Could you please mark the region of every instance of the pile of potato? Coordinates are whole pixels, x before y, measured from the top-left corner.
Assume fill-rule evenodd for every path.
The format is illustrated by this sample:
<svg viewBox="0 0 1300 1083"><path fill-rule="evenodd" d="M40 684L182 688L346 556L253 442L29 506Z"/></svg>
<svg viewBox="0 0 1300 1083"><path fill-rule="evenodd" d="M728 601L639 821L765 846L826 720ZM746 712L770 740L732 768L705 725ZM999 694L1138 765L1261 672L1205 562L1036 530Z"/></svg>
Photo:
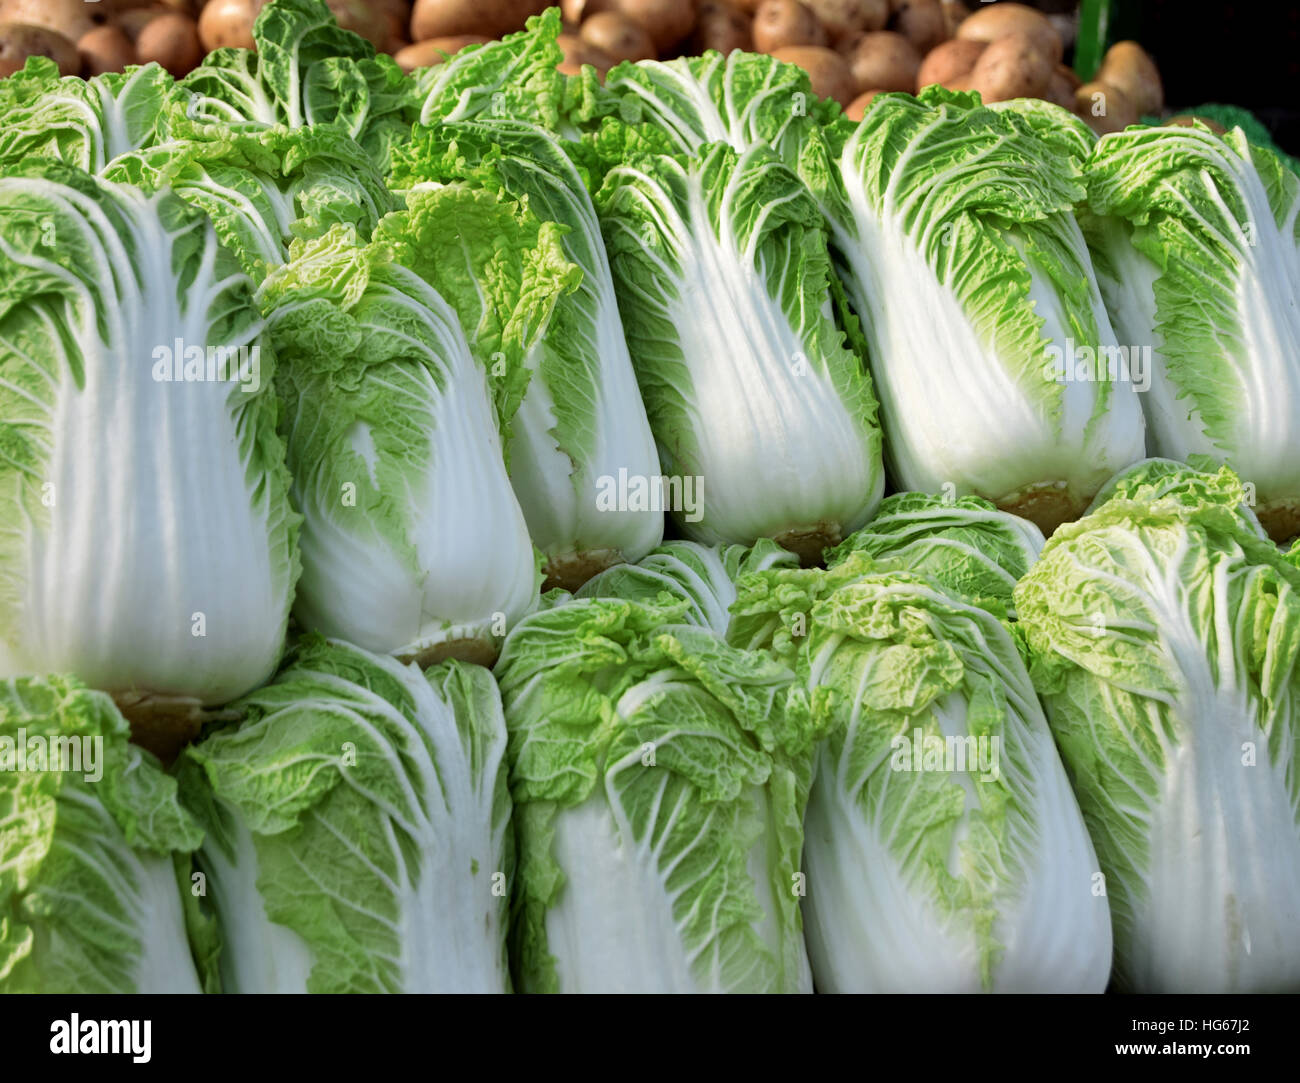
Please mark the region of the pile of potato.
<svg viewBox="0 0 1300 1083"><path fill-rule="evenodd" d="M986 102L1038 96L1073 110L1099 132L1117 130L1164 107L1160 77L1150 57L1133 41L1112 46L1094 81L1083 85L1063 61L1065 47L1073 42L1074 20L1008 1L969 8L963 0L559 0L565 23L562 71L575 72L588 63L602 73L621 61L740 49L767 53L805 68L818 95L837 99L856 120L878 92L914 91L931 84L979 91ZM0 0L0 76L16 71L33 53L54 58L65 73L91 75L154 60L178 77L196 66L208 50L228 46L252 48L251 28L265 0ZM434 64L467 45L491 40L523 28L526 19L551 5L548 0L326 0L341 25L364 36L409 71Z"/></svg>

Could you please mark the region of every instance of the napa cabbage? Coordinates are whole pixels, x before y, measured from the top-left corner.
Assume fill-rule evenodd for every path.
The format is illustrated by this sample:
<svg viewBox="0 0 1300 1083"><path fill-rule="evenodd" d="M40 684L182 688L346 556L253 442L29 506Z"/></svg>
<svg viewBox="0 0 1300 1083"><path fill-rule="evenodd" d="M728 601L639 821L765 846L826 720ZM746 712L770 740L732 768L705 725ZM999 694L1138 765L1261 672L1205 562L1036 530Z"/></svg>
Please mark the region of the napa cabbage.
<svg viewBox="0 0 1300 1083"><path fill-rule="evenodd" d="M689 603L646 604L615 598L586 598L552 606L528 616L508 637L497 667L509 732L510 781L519 851L518 880L512 915L512 953L518 989L530 992L811 992L798 905L802 884L803 817L815 737L808 705L791 690L791 672L768 657L727 647L711 630L684 623Z"/></svg>
<svg viewBox="0 0 1300 1083"><path fill-rule="evenodd" d="M339 642L310 637L300 642L275 681L232 706L240 721L219 728L184 753L179 768L183 800L208 831L196 860L221 932L221 985L226 992L503 992L509 989L504 939L514 859L505 771L506 735L499 694L490 671L454 661L425 670Z"/></svg>
<svg viewBox="0 0 1300 1083"><path fill-rule="evenodd" d="M169 192L146 195L134 187L99 180L69 165L33 160L0 178L0 573L0 675L73 672L93 687L129 696L171 698L204 705L221 704L261 684L273 673L280 655L298 571L298 516L288 502L289 479L273 390L274 361L249 281L204 217Z"/></svg>
<svg viewBox="0 0 1300 1083"><path fill-rule="evenodd" d="M1089 236L1104 296L1122 337L1148 351L1151 388L1143 397L1153 453L1180 461L1200 453L1230 467L1252 488L1256 513L1279 542L1300 533L1300 461L1295 452L1300 426L1300 190L1300 180L1274 152L1248 142L1240 128L1220 137L1200 125L1189 128L1152 127L1111 134L1099 141L1088 163Z"/></svg>
<svg viewBox="0 0 1300 1083"><path fill-rule="evenodd" d="M609 564L640 559L663 539L664 508L651 499L651 486L660 483L659 459L630 360L598 218L583 177L557 138L527 122L484 119L417 129L412 142L394 152L393 181L398 188L463 181L526 203L532 214L565 230L559 238L567 258L583 272L579 286L559 298L545 335L524 355L530 381L513 424L509 454L511 479L535 545L545 554L548 581L571 589ZM641 500L620 479L637 479L643 488Z"/></svg>
<svg viewBox="0 0 1300 1083"><path fill-rule="evenodd" d="M181 892L192 888L177 877L188 865L173 858L197 849L204 833L178 801L177 785L153 756L129 742L129 726L106 694L91 690L75 678L51 676L0 681L0 913L0 993L198 993L204 989L191 950Z"/></svg>
<svg viewBox="0 0 1300 1083"><path fill-rule="evenodd" d="M1114 922L1116 983L1131 992L1293 992L1300 984L1300 947L1294 933L1300 914L1300 573L1258 530L1241 480L1225 468L1211 473L1157 461L1140 465L1111 484L1109 497L1084 518L1058 531L1015 591L1016 609L1039 689L1100 859Z"/></svg>

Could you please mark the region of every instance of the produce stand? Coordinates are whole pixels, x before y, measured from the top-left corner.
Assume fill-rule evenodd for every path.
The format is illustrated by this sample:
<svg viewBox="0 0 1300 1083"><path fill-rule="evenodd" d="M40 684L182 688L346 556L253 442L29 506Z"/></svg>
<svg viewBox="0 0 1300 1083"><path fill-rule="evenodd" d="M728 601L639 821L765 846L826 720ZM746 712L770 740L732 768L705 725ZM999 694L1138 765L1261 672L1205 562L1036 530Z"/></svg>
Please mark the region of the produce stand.
<svg viewBox="0 0 1300 1083"><path fill-rule="evenodd" d="M151 995L176 1042L175 993L1081 993L1107 1064L1154 1030L1176 1055L1249 1053L1252 993L1300 993L1300 168L1295 110L1256 81L1189 83L1165 3L861 0L497 0L208 0L0 1L0 993ZM51 1024L51 1054L86 1052L109 1038L89 1005L89 1050L73 1014ZM1215 995L1203 1012L1132 994Z"/></svg>

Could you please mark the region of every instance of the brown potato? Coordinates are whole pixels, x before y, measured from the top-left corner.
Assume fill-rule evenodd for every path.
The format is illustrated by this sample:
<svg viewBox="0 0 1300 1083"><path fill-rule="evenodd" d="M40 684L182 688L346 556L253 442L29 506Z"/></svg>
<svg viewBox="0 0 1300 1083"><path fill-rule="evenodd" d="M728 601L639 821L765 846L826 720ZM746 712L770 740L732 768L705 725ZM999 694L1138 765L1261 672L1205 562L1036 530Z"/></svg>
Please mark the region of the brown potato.
<svg viewBox="0 0 1300 1083"><path fill-rule="evenodd" d="M845 109L845 115L850 120L856 122L861 120L867 108L873 100L883 90L877 89L870 89L856 97Z"/></svg>
<svg viewBox="0 0 1300 1083"><path fill-rule="evenodd" d="M866 34L861 38L853 54L847 58L859 94L871 90L916 92L917 74L921 64L921 57L908 39L897 33L888 31L879 31Z"/></svg>
<svg viewBox="0 0 1300 1083"><path fill-rule="evenodd" d="M1135 41L1124 41L1114 44L1106 53L1096 79L1121 90L1141 114L1158 114L1163 110L1164 102L1163 88L1159 72L1153 60Z"/></svg>
<svg viewBox="0 0 1300 1083"><path fill-rule="evenodd" d="M945 19L945 25L949 39L955 37L959 26L971 13L969 8L960 0L940 0Z"/></svg>
<svg viewBox="0 0 1300 1083"><path fill-rule="evenodd" d="M943 43L925 55L920 66L917 77L917 89L934 84L939 84L952 89L952 80L970 73L986 46L983 42L961 39L954 39Z"/></svg>
<svg viewBox="0 0 1300 1083"><path fill-rule="evenodd" d="M889 28L907 37L922 56L947 39L948 35L947 26L942 6L938 0L902 0Z"/></svg>
<svg viewBox="0 0 1300 1083"><path fill-rule="evenodd" d="M697 24L691 40L691 51L697 55L709 50L715 50L725 55L735 50L750 51L754 49L749 17L737 7L723 0L701 0Z"/></svg>
<svg viewBox="0 0 1300 1083"><path fill-rule="evenodd" d="M885 26L889 15L888 0L806 0L806 5L820 22L830 38L836 44L849 37L865 32L881 31Z"/></svg>
<svg viewBox="0 0 1300 1083"><path fill-rule="evenodd" d="M76 75L80 68L80 59L76 46L62 35L47 27L15 23L0 24L0 77L8 76L22 69L29 56L44 56L56 61L61 75Z"/></svg>
<svg viewBox="0 0 1300 1083"><path fill-rule="evenodd" d="M416 0L411 18L410 33L412 41L417 42L431 38L471 34L497 38L511 32L522 30L528 17L538 14L548 6L548 0L434 0Z"/></svg>
<svg viewBox="0 0 1300 1083"><path fill-rule="evenodd" d="M858 95L851 70L843 57L829 48L809 45L791 45L772 50L772 55L781 61L794 64L802 68L809 74L813 92L820 97L833 99L846 107Z"/></svg>
<svg viewBox="0 0 1300 1083"><path fill-rule="evenodd" d="M797 0L762 0L755 14L752 30L756 51L772 54L778 49L790 46L825 46L828 40L825 30L810 10Z"/></svg>
<svg viewBox="0 0 1300 1083"><path fill-rule="evenodd" d="M77 49L81 59L82 73L86 78L113 71L121 71L130 65L138 63L135 49L131 41L120 27L112 25L94 28L77 41Z"/></svg>
<svg viewBox="0 0 1300 1083"><path fill-rule="evenodd" d="M204 53L195 22L188 16L178 13L168 13L159 15L147 23L141 31L136 42L136 51L141 64L156 62L175 77L185 76L202 62Z"/></svg>
<svg viewBox="0 0 1300 1083"><path fill-rule="evenodd" d="M617 0L614 9L642 27L650 36L657 50L663 52L683 41L690 33L696 22L696 0ZM589 10L585 18L590 18L593 13Z"/></svg>
<svg viewBox="0 0 1300 1083"><path fill-rule="evenodd" d="M44 27L60 34L73 44L96 27L107 25L116 13L114 4L110 2L89 4L82 0L0 0L0 23L12 23Z"/></svg>
<svg viewBox="0 0 1300 1083"><path fill-rule="evenodd" d="M601 0L561 0L561 9L563 22L579 27L584 15L604 10L612 10L612 4L606 1L602 3Z"/></svg>
<svg viewBox="0 0 1300 1083"><path fill-rule="evenodd" d="M375 3L370 0L326 0L327 5L341 27L367 39L378 49L382 49L388 42L391 32L388 4L384 3Z"/></svg>
<svg viewBox="0 0 1300 1083"><path fill-rule="evenodd" d="M983 50L970 75L972 88L979 91L984 102L994 102L1023 97L1040 97L1046 89L1055 66L1038 48L1035 39L1025 32L1015 32L992 42Z"/></svg>
<svg viewBox="0 0 1300 1083"><path fill-rule="evenodd" d="M1059 34L1045 15L1034 9L1018 3L1001 2L978 9L962 22L958 30L958 37L990 43L1016 33L1024 33L1032 38L1040 52L1053 64L1060 63L1063 57L1063 47Z"/></svg>
<svg viewBox="0 0 1300 1083"><path fill-rule="evenodd" d="M1191 127L1197 122L1201 123L1217 134L1225 134L1226 130L1222 125L1212 119L1191 114L1182 114L1169 118L1164 124L1174 126Z"/></svg>
<svg viewBox="0 0 1300 1083"><path fill-rule="evenodd" d="M129 40L134 44L138 39L140 33L148 22L159 15L168 13L170 9L158 4L147 7L134 9L122 13L115 21L115 25L124 32Z"/></svg>
<svg viewBox="0 0 1300 1083"><path fill-rule="evenodd" d="M594 67L602 78L613 64L612 58L596 47L589 44L576 35L560 34L557 41L564 54L564 59L557 68L564 74L573 75L579 74L583 66L589 64Z"/></svg>
<svg viewBox="0 0 1300 1083"><path fill-rule="evenodd" d="M198 30L201 43L205 51L226 47L253 49L255 45L252 35L253 24L267 0L210 0L199 15Z"/></svg>
<svg viewBox="0 0 1300 1083"><path fill-rule="evenodd" d="M1075 93L1075 112L1099 134L1120 131L1129 126L1138 123L1139 115L1131 100L1120 90L1106 83L1094 80L1079 87Z"/></svg>
<svg viewBox="0 0 1300 1083"><path fill-rule="evenodd" d="M1042 96L1048 101L1058 105L1073 112L1075 105L1075 92L1079 84L1077 79L1072 80L1066 73L1070 70L1063 65L1057 65L1056 69L1052 72Z"/></svg>
<svg viewBox="0 0 1300 1083"><path fill-rule="evenodd" d="M588 17L582 24L579 35L582 40L608 54L615 63L655 58L656 54L655 46L649 35L642 27L625 16L614 12L600 12Z"/></svg>
<svg viewBox="0 0 1300 1083"><path fill-rule="evenodd" d="M395 61L406 73L437 64L470 44L483 44L491 40L479 35L460 35L440 38L433 38L407 45L392 55Z"/></svg>

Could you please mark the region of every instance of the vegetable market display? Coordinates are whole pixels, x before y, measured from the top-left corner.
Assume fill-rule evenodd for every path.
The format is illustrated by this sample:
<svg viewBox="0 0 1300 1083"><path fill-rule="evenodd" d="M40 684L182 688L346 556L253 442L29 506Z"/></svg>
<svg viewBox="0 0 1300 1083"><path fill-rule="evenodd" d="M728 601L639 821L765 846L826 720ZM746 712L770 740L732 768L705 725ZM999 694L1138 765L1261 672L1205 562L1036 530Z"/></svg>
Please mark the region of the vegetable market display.
<svg viewBox="0 0 1300 1083"><path fill-rule="evenodd" d="M1025 78L1060 42L1009 3L926 32L924 6L815 4L817 36L888 35L887 18L977 61L938 86L900 79L849 111L794 54L800 12L760 4L744 49L650 59L731 16L717 6L676 24L662 5L638 44L623 6L587 5L582 30L626 64L578 68L557 8L515 30L515 10L489 4L463 25L416 4L423 37L494 36L411 72L384 54L406 13L392 3L383 35L351 33L352 5L279 0L204 7L192 62L71 76L56 55L31 58L0 89L0 992L1255 992L1300 991L1300 397L1300 177L1238 127L1092 125ZM1142 56L1113 49L1098 79L1158 112ZM989 72L1020 80L1004 100Z"/></svg>

